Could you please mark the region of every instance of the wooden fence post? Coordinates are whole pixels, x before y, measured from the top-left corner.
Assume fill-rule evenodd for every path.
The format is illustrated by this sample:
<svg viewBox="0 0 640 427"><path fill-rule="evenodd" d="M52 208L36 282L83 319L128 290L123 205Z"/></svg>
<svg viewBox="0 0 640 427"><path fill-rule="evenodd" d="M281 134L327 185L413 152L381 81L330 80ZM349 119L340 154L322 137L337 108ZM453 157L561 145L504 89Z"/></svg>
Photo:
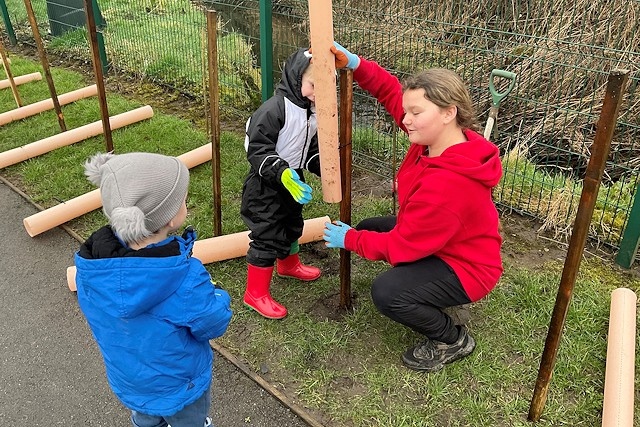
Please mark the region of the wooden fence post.
<svg viewBox="0 0 640 427"><path fill-rule="evenodd" d="M546 399L565 320L583 253L605 165L609 154L611 142L622 98L622 91L628 79L629 70L612 70L609 75L606 91L594 141L591 147L591 154L583 182L583 188L570 241L554 308L552 315L528 416L529 421L538 421L542 412Z"/></svg>
<svg viewBox="0 0 640 427"><path fill-rule="evenodd" d="M352 124L353 102L353 71L348 69L340 70L340 77L339 81L340 93L339 127L341 184L342 198L340 205L340 221L351 225L352 201L351 193L352 189ZM351 252L341 249L340 252L340 308L349 310L352 308L351 287Z"/></svg>
<svg viewBox="0 0 640 427"><path fill-rule="evenodd" d="M206 11L207 21L207 40L208 78L209 82L208 86L209 102L209 122L210 136L212 151L212 157L211 161L212 169L213 203L213 236L222 236L221 189L221 170L220 147L219 93L218 66L217 33L217 13L213 10Z"/></svg>

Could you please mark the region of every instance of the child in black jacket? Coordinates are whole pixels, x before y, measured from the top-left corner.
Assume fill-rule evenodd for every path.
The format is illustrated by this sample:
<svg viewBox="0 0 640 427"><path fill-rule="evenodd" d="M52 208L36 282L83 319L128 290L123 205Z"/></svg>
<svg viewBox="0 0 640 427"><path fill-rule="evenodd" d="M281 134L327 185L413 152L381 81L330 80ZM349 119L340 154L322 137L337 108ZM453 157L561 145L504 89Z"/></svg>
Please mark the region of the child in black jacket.
<svg viewBox="0 0 640 427"><path fill-rule="evenodd" d="M320 269L301 264L298 254L298 241L303 229L302 206L311 200L311 188L304 181L303 168L320 176L314 89L311 56L307 50L299 49L290 56L285 63L281 80L276 89L275 94L257 109L247 122L245 145L251 168L243 186L241 213L242 219L250 230L250 247L247 254L248 270L244 303L265 317L279 320L287 315L286 308L272 299L269 289L275 263L278 275L308 281L316 280L321 274Z"/></svg>

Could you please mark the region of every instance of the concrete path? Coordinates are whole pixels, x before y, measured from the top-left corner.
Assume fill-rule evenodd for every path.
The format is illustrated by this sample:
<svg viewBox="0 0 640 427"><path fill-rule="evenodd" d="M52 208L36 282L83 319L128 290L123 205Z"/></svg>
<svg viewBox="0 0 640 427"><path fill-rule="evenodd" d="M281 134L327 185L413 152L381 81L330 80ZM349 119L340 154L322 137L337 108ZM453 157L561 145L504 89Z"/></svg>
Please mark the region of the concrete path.
<svg viewBox="0 0 640 427"><path fill-rule="evenodd" d="M73 264L73 254L80 244L62 229L56 228L31 239L24 229L22 219L37 212L36 208L0 180L0 294L2 298L0 309L0 426L92 426L119 427L131 426L128 411L117 400L108 387L100 354L77 304L75 293L69 292L66 282L66 268ZM217 427L306 427L307 423L222 356L216 353L211 415Z"/></svg>

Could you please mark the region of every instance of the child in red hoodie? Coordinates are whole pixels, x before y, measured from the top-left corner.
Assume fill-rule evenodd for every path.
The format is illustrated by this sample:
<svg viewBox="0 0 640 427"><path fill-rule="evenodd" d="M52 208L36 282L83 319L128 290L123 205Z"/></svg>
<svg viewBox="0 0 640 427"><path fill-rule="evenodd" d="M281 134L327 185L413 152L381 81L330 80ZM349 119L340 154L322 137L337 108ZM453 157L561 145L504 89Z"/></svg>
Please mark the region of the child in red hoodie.
<svg viewBox="0 0 640 427"><path fill-rule="evenodd" d="M475 342L466 327L456 326L451 318L441 309L477 301L487 295L497 283L503 271L500 250L502 240L498 230L499 217L492 199L492 188L500 181L502 170L498 148L475 131L477 123L469 92L458 75L449 70L434 68L411 76L401 84L398 79L374 62L355 55L336 43L332 49L338 68L350 67L358 84L382 103L401 129L407 133L411 144L396 176L396 185L399 207L398 215L365 219L354 228L340 222L326 224L324 235L327 247L347 249L371 260L385 260L394 267L374 279L371 292L373 301L381 313L425 336L426 341L408 349L402 356L403 363L411 369L429 372L437 371L445 365L468 355L474 350Z"/></svg>

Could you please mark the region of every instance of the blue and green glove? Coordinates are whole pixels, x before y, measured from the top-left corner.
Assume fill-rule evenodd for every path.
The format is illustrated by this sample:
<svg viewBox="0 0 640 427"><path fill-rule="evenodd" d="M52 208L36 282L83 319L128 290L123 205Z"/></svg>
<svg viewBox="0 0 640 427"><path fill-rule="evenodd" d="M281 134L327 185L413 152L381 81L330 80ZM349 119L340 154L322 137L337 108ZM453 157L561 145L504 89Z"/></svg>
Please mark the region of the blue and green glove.
<svg viewBox="0 0 640 427"><path fill-rule="evenodd" d="M334 41L334 46L330 47L331 52L335 55L335 67L339 69L340 68L349 68L354 70L358 67L360 63L360 59L357 55L350 52L345 48L336 42Z"/></svg>
<svg viewBox="0 0 640 427"><path fill-rule="evenodd" d="M338 248L345 249L345 240L346 234L352 227L340 221L336 221L333 223L325 223L325 227L323 231L323 238L325 242L326 247L331 248Z"/></svg>
<svg viewBox="0 0 640 427"><path fill-rule="evenodd" d="M281 175L281 181L284 186L290 193L296 202L304 205L312 200L312 188L308 185L300 180L299 176L295 170L291 168L287 168Z"/></svg>

